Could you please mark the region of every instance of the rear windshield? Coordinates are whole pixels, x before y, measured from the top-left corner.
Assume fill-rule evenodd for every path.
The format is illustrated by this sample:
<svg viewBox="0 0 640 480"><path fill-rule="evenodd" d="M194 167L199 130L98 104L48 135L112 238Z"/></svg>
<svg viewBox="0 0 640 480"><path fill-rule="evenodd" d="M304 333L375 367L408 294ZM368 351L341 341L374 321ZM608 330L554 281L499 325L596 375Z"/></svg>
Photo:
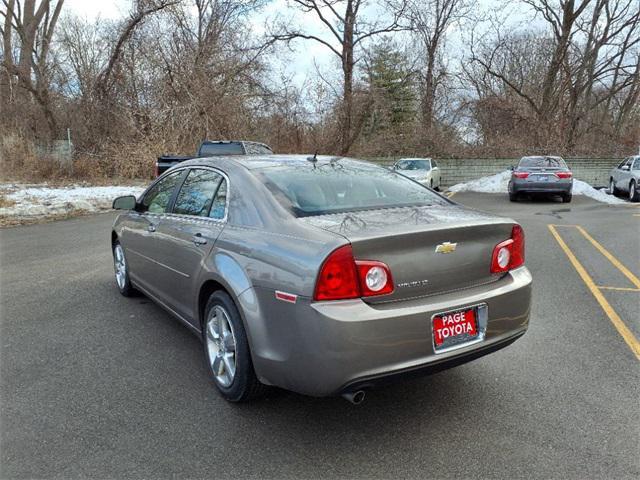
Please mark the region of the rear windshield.
<svg viewBox="0 0 640 480"><path fill-rule="evenodd" d="M235 143L206 143L201 146L199 153L199 157L204 157L222 155L244 155L244 150L241 143L237 142Z"/></svg>
<svg viewBox="0 0 640 480"><path fill-rule="evenodd" d="M567 168L566 164L563 159L556 157L524 157L519 161L519 167L546 168Z"/></svg>
<svg viewBox="0 0 640 480"><path fill-rule="evenodd" d="M254 171L281 203L299 217L385 208L412 206L447 205L446 201L420 184L387 169L353 161L342 161L334 165L322 164L315 166L298 164L264 168Z"/></svg>

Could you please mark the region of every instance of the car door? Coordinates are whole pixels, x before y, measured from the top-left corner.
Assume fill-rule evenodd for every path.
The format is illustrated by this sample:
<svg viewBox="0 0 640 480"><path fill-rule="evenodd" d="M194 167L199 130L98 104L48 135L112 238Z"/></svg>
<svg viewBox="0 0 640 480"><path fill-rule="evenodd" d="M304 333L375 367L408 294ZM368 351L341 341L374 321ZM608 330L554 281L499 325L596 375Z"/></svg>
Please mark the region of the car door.
<svg viewBox="0 0 640 480"><path fill-rule="evenodd" d="M631 157L627 157L621 162L615 170L613 176L616 188L620 190L624 189L623 184L627 173L623 169L624 166L629 165Z"/></svg>
<svg viewBox="0 0 640 480"><path fill-rule="evenodd" d="M432 173L433 183L434 187L440 187L441 183L441 171L436 161L432 159L431 161Z"/></svg>
<svg viewBox="0 0 640 480"><path fill-rule="evenodd" d="M170 213L163 218L157 228L157 240L156 255L163 268L157 278L162 301L183 318L199 329L193 308L199 274L203 263L211 251L216 240L224 227L227 209L227 180L222 172L213 168L201 167L192 167L189 171L180 187L170 208Z"/></svg>
<svg viewBox="0 0 640 480"><path fill-rule="evenodd" d="M122 243L129 266L129 272L134 283L153 294L157 289L154 280L159 270L155 250L156 231L162 217L165 213L176 191L176 187L180 184L185 172L178 170L162 177L149 187L140 200L135 210L130 212L122 232Z"/></svg>

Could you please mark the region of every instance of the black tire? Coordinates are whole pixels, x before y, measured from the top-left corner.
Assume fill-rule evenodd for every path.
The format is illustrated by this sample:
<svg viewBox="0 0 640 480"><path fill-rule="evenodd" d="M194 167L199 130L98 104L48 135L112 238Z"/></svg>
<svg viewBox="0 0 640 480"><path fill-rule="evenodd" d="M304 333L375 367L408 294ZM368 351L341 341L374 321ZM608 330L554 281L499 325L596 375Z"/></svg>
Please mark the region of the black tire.
<svg viewBox="0 0 640 480"><path fill-rule="evenodd" d="M509 195L509 200L512 202L516 202L518 199L518 195L519 194L510 192Z"/></svg>
<svg viewBox="0 0 640 480"><path fill-rule="evenodd" d="M613 178L610 178L609 187L609 192L610 194L615 196L619 194L619 190L616 188L614 183Z"/></svg>
<svg viewBox="0 0 640 480"><path fill-rule="evenodd" d="M568 194L563 194L562 197L562 202L565 203L570 203L572 200L572 194L570 193Z"/></svg>
<svg viewBox="0 0 640 480"><path fill-rule="evenodd" d="M112 248L112 252L114 260L114 270L116 278L116 284L120 293L125 297L129 297L137 295L137 290L132 285L129 276L129 269L125 254L120 242L116 240L113 244ZM119 278L119 268L125 269L123 270L122 278Z"/></svg>
<svg viewBox="0 0 640 480"><path fill-rule="evenodd" d="M640 200L640 192L638 191L638 187L635 181L636 180L632 180L629 187L629 200L632 202L639 202Z"/></svg>
<svg viewBox="0 0 640 480"><path fill-rule="evenodd" d="M216 291L210 297L206 305L202 331L204 350L207 370L212 381L225 399L232 402L244 402L262 396L268 388L258 380L253 367L248 340L240 315L231 297L225 291ZM207 332L208 323L216 307L226 313L235 342L234 358L235 370L231 383L226 387L214 373L213 367L214 363L210 357L210 345Z"/></svg>

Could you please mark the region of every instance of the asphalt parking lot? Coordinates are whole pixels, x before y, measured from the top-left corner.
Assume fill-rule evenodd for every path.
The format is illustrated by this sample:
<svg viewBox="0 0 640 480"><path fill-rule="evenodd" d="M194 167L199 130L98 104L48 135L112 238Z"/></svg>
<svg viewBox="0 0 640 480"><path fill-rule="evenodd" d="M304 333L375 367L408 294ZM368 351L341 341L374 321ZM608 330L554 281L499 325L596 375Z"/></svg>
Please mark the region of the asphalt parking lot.
<svg viewBox="0 0 640 480"><path fill-rule="evenodd" d="M534 295L530 331L508 348L453 370L369 392L363 405L353 406L341 398L315 399L277 390L254 404L233 405L222 400L207 379L200 341L147 298L121 298L114 285L109 240L112 213L0 231L1 290L0 415L0 477L5 478L127 478L134 477L315 478L638 478L640 474L638 401L640 388L640 204L608 206L578 195L570 205L551 201L508 202L505 195L457 193L452 200L519 220L527 234L527 264L534 276Z"/></svg>

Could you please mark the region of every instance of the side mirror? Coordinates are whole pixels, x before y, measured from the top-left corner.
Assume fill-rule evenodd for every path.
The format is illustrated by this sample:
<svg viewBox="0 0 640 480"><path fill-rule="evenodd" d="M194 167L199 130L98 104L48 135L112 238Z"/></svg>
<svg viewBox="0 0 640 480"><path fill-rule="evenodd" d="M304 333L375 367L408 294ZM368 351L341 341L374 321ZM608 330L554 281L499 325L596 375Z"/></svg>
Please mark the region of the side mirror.
<svg viewBox="0 0 640 480"><path fill-rule="evenodd" d="M136 205L136 197L132 195L128 195L126 196L122 196L117 198L113 201L112 208L118 210L131 210L135 209Z"/></svg>
<svg viewBox="0 0 640 480"><path fill-rule="evenodd" d="M625 171L629 171L630 170L630 166L629 165L625 165L621 167L621 170Z"/></svg>
<svg viewBox="0 0 640 480"><path fill-rule="evenodd" d="M514 171L515 169L515 168L513 165L509 167L510 172L511 171Z"/></svg>

